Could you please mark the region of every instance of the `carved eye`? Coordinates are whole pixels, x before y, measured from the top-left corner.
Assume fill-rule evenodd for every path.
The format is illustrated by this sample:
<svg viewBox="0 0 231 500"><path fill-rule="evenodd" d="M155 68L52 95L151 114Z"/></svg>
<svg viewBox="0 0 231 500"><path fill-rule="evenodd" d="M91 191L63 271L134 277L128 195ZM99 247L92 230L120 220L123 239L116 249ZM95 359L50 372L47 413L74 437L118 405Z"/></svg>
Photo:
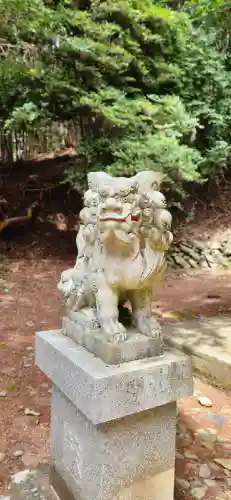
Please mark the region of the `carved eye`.
<svg viewBox="0 0 231 500"><path fill-rule="evenodd" d="M134 195L133 194L129 194L129 195L123 197L123 202L126 203L133 203L134 199Z"/></svg>
<svg viewBox="0 0 231 500"><path fill-rule="evenodd" d="M108 187L104 187L100 189L99 192L100 196L103 198L105 198L109 196L110 192L109 188Z"/></svg>
<svg viewBox="0 0 231 500"><path fill-rule="evenodd" d="M143 210L143 214L145 218L147 218L151 216L152 214L152 210L148 208L146 208Z"/></svg>
<svg viewBox="0 0 231 500"><path fill-rule="evenodd" d="M131 185L130 189L131 193L135 193L137 191L138 187L138 183L136 182L135 182Z"/></svg>

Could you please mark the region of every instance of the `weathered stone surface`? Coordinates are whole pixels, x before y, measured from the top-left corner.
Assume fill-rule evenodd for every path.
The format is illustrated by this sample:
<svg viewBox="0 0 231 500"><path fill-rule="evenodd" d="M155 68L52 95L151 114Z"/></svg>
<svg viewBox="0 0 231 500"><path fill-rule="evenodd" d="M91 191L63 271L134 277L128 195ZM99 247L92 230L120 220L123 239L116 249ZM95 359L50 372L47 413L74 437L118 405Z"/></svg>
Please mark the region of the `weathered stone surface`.
<svg viewBox="0 0 231 500"><path fill-rule="evenodd" d="M89 421L58 389L54 386L52 400L52 461L55 471L64 481L75 499L92 500L103 500L135 498L139 500L146 498L153 500L173 500L175 444L176 404L172 403L158 408L96 426ZM163 493L160 487L157 488L156 481L160 481L161 474ZM159 491L160 497L155 494L156 487ZM168 486L164 483L168 480Z"/></svg>
<svg viewBox="0 0 231 500"><path fill-rule="evenodd" d="M174 469L156 475L154 478L148 478L147 480L134 483L131 487L127 487L118 493L117 495L113 494L113 500L129 500L134 498L136 500L157 500L172 500L173 498ZM51 483L55 491L58 492L60 499L69 500L75 500L72 494L68 490L66 485L63 480L55 470L53 470L51 476Z"/></svg>
<svg viewBox="0 0 231 500"><path fill-rule="evenodd" d="M152 358L109 366L57 330L36 334L36 363L52 381L72 402L82 412L95 424L115 419L169 403L192 394L191 360L187 356L170 349L161 358Z"/></svg>
<svg viewBox="0 0 231 500"><path fill-rule="evenodd" d="M212 240L208 242L204 243L192 240L187 240L176 244L172 246L171 256L176 256L176 260L175 267L179 267L183 268L187 271L187 264L194 268L201 267L206 269L211 268L227 268L229 264L229 258L231 255L231 246L227 240L226 241ZM182 265L184 260L186 262L186 266ZM231 242L231 236L230 239Z"/></svg>
<svg viewBox="0 0 231 500"><path fill-rule="evenodd" d="M172 220L171 214L165 209L165 196L159 191L160 181L160 174L152 171L140 172L131 178L119 177L113 177L103 172L92 172L88 174L88 189L84 197L84 207L80 214L81 223L77 237L78 256L74 268L63 271L58 287L63 293L66 299L66 315L78 324L80 318L78 312L90 309L95 316L95 323L99 325L101 332L107 342L120 343L127 339L128 334L125 323L119 319L119 310L125 302L130 301L132 319L138 333L153 338L161 335L161 328L157 319L152 312L152 286L162 275L166 268L166 260L165 253L174 239L170 231ZM88 349L92 344L88 341Z"/></svg>
<svg viewBox="0 0 231 500"><path fill-rule="evenodd" d="M183 245L181 243L180 249L181 247L181 250L192 258L195 262L199 262L201 258L200 253L196 252L193 248L187 247L189 246Z"/></svg>
<svg viewBox="0 0 231 500"><path fill-rule="evenodd" d="M231 388L231 338L230 334L231 320L230 316L221 315L216 317L204 318L193 320L187 320L171 324L167 324L163 326L164 339L167 344L177 349L180 349L190 355L195 368L204 375L226 388Z"/></svg>
<svg viewBox="0 0 231 500"><path fill-rule="evenodd" d="M94 354L101 359L107 364L119 364L125 362L162 355L164 346L163 345L162 337L151 338L136 332L135 329L130 328L127 332L127 338L124 342L116 343L112 343L107 341L100 328L95 328L94 331L83 316L80 311L78 317L78 322L74 322L70 318L66 317L63 318L63 333L76 342Z"/></svg>
<svg viewBox="0 0 231 500"><path fill-rule="evenodd" d="M36 469L28 469L15 474L12 477L11 492L10 497L0 497L0 499L13 500L59 500L49 484L49 467L45 465L39 467Z"/></svg>
<svg viewBox="0 0 231 500"><path fill-rule="evenodd" d="M198 266L198 264L194 259L190 258L188 260L191 267L196 269Z"/></svg>
<svg viewBox="0 0 231 500"><path fill-rule="evenodd" d="M175 253L172 256L176 264L186 270L190 269L190 264L181 256Z"/></svg>

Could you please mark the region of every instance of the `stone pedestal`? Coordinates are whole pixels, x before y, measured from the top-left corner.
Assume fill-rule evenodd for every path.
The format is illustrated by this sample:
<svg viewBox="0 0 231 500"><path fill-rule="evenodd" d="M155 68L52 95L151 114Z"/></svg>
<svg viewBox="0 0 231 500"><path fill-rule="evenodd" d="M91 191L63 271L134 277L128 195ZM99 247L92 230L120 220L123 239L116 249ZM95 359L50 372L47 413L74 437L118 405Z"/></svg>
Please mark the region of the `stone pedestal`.
<svg viewBox="0 0 231 500"><path fill-rule="evenodd" d="M37 333L36 363L47 375L53 383L52 406L52 455L51 482L60 500L173 500L175 451L176 401L192 394L192 379L190 358L169 348L161 357L130 361L115 365L108 365L59 331Z"/></svg>

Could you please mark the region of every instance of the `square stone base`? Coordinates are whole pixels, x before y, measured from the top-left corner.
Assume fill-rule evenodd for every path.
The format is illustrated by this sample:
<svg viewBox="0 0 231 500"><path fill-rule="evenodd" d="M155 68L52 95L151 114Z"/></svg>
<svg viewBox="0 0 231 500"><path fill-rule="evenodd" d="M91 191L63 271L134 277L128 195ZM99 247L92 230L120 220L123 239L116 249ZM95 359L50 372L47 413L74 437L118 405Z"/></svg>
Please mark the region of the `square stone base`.
<svg viewBox="0 0 231 500"><path fill-rule="evenodd" d="M129 488L127 488L119 494L119 500L151 500L155 499L162 500L172 500L172 487L174 480L174 470L173 468L168 471L161 473L157 475L153 478L137 483ZM67 485L61 477L57 472L53 466L50 473L50 482L52 490L55 496L54 500L77 500L68 489ZM44 500L48 500L48 498L44 498Z"/></svg>
<svg viewBox="0 0 231 500"><path fill-rule="evenodd" d="M11 488L9 495L0 498L2 500L77 500L70 491L62 478L52 465L50 468L47 464L34 469L27 469L12 475ZM139 498L146 500L152 499L152 496L142 496L150 491L150 495L156 494L156 498L161 499L169 499L168 492L172 485L173 470L170 470L155 477L154 481L151 479L146 481L148 487L144 486L144 482L138 483L122 493L121 492L120 500L137 499L137 494L141 495Z"/></svg>
<svg viewBox="0 0 231 500"><path fill-rule="evenodd" d="M136 360L115 365L108 365L59 331L50 331L37 334L36 343L36 363L52 381L52 464L51 481L60 500L173 500L176 420L176 400L192 395L192 375L190 359L185 355L171 349L165 351L164 356Z"/></svg>
<svg viewBox="0 0 231 500"><path fill-rule="evenodd" d="M107 364L118 364L131 361L163 355L164 348L162 335L158 336L155 338L150 338L139 333L132 327L128 328L128 338L123 342L117 344L109 342L106 339L100 328L91 328L88 323L84 314L78 311L78 322L73 320L68 317L64 317L62 324L64 334L94 354L101 359Z"/></svg>
<svg viewBox="0 0 231 500"><path fill-rule="evenodd" d="M192 394L192 372L190 358L186 355L169 348L161 357L150 358L123 363L119 365L108 365L72 340L58 330L38 333L36 337L36 363L46 374L50 379L71 402L79 410L94 424L107 422L150 409L165 405Z"/></svg>
<svg viewBox="0 0 231 500"><path fill-rule="evenodd" d="M52 484L60 500L173 500L174 482L176 403L171 403L161 407L118 420L94 426L54 385L52 399L52 460L53 466L51 474Z"/></svg>

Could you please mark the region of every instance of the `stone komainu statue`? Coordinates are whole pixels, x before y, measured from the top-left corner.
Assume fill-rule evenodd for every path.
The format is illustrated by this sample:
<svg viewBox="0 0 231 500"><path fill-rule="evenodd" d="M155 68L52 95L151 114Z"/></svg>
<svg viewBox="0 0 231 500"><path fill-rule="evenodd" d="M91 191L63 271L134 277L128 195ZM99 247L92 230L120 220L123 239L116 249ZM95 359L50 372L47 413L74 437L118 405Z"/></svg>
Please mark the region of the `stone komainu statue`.
<svg viewBox="0 0 231 500"><path fill-rule="evenodd" d="M160 326L151 309L152 295L152 289L155 281L161 277L166 267L165 253L174 238L170 231L172 219L171 215L166 209L165 196L159 191L160 183L160 174L150 171L144 171L130 178L113 177L103 172L89 173L88 178L88 188L84 197L84 207L80 214L81 224L77 237L78 256L74 268L63 271L58 287L64 294L66 299L67 313L70 319L78 323L78 314L86 314L86 318L93 318L94 325L99 328L107 341L117 343L125 341L127 337L127 331L123 323L119 319L119 310L125 303L129 302L131 306L131 320L137 331L142 334L149 337L156 337L160 335Z"/></svg>

